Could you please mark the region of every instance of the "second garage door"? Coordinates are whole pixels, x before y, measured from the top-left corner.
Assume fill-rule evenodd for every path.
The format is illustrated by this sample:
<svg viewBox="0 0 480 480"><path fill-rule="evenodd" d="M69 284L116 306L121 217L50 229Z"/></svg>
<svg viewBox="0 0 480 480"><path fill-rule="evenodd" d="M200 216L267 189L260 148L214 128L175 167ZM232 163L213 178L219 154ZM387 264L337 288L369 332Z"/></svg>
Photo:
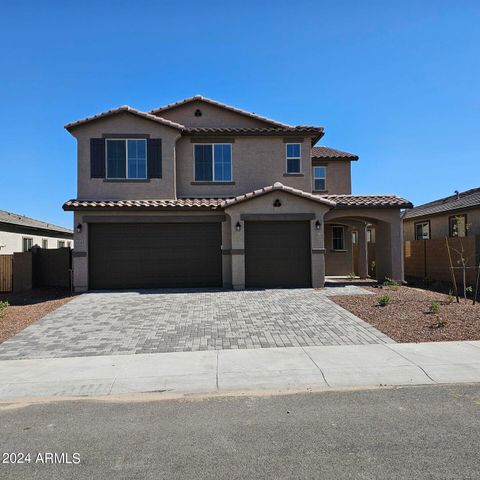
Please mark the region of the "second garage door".
<svg viewBox="0 0 480 480"><path fill-rule="evenodd" d="M220 287L222 284L221 223L137 223L135 224L89 224L89 267L90 289L176 288L183 287Z"/></svg>
<svg viewBox="0 0 480 480"><path fill-rule="evenodd" d="M245 222L245 265L246 287L261 288L288 288L311 287L311 259L310 236L310 225L308 221L294 222L283 222L270 221L266 222Z"/></svg>

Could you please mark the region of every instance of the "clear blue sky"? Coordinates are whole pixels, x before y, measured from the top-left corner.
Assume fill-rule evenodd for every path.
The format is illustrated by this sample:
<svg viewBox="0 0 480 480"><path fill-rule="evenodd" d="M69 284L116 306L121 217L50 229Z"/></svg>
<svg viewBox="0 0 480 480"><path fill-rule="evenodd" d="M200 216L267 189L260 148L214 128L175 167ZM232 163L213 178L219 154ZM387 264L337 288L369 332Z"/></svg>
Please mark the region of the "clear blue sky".
<svg viewBox="0 0 480 480"><path fill-rule="evenodd" d="M72 214L61 212L62 202L76 195L76 147L74 139L62 128L65 123L124 104L147 110L197 93L289 123L323 125L327 132L320 143L359 154L361 160L353 165L353 193L397 193L418 204L460 190L480 186L480 2L455 0L375 1L190 1L2 1L0 8L0 208L71 227Z"/></svg>

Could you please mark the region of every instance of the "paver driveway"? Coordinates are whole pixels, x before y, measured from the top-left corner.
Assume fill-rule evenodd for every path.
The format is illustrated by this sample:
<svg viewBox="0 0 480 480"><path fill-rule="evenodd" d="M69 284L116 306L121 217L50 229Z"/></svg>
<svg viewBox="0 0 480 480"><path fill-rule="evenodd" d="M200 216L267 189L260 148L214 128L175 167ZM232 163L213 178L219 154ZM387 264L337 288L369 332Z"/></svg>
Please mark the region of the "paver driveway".
<svg viewBox="0 0 480 480"><path fill-rule="evenodd" d="M131 292L95 292L84 294L56 310L7 341L0 345L0 359L37 358L146 353L224 349L326 345L387 343L394 342L370 325L356 317L328 299L328 295L369 293L355 286L349 286L320 290L309 289L240 291L150 290Z"/></svg>

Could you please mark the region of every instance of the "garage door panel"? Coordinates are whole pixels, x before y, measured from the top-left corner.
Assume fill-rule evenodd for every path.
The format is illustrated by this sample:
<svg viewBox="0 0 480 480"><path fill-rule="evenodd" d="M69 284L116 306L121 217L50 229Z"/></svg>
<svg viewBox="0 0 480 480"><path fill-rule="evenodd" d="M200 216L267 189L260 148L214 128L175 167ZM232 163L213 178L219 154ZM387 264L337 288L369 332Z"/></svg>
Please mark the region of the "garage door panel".
<svg viewBox="0 0 480 480"><path fill-rule="evenodd" d="M311 259L310 236L310 222L245 222L245 264L246 286L254 288L295 288L311 286Z"/></svg>
<svg viewBox="0 0 480 480"><path fill-rule="evenodd" d="M221 227L219 223L172 224L145 224L91 224L89 230L90 284L91 289L114 288L138 288L217 287L222 285L221 247Z"/></svg>

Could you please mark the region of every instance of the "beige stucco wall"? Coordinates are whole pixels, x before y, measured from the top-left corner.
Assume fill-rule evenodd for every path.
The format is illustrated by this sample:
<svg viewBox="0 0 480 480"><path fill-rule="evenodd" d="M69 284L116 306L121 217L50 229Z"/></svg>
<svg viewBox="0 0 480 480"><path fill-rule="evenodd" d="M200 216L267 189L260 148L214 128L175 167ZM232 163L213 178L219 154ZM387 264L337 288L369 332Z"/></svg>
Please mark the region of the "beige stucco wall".
<svg viewBox="0 0 480 480"><path fill-rule="evenodd" d="M317 288L324 286L325 268L323 226L324 216L331 207L281 191L274 191L265 195L226 208L225 212L230 219L231 229L231 250L244 252L232 255L232 285L234 289L245 289L245 258L244 222L240 219L242 214L259 214L278 215L280 220L281 214L296 214L313 213L316 217L310 221L311 229L311 259L312 287ZM277 198L282 202L281 207L274 207L273 203ZM241 231L236 231L235 226L239 221L242 226ZM321 225L320 231L316 229L315 224L318 219Z"/></svg>
<svg viewBox="0 0 480 480"><path fill-rule="evenodd" d="M69 246L73 249L73 240L70 238L64 238L41 235L34 235L27 233L17 233L0 231L0 255L10 254L23 251L23 238L32 238L34 246L42 247L42 240L48 240L48 249L53 249L58 248L58 242L61 241L65 242L65 246Z"/></svg>
<svg viewBox="0 0 480 480"><path fill-rule="evenodd" d="M326 167L326 192L317 192L320 194L324 193L335 194L351 194L351 161L338 160L326 161L313 160L312 162L313 166L317 165ZM311 189L313 189L313 182Z"/></svg>
<svg viewBox="0 0 480 480"><path fill-rule="evenodd" d="M469 224L468 235L480 235L480 208L476 208L452 213L449 212L445 214L436 215L408 220L404 220L404 236L406 241L415 240L415 236L414 227L415 223L426 221L430 221L430 233L432 239L439 239L449 236L449 217L456 215L456 214L461 215L465 214L467 217L467 224Z"/></svg>
<svg viewBox="0 0 480 480"><path fill-rule="evenodd" d="M254 118L236 113L201 101L194 101L169 110L158 112L157 115L167 119L181 124L188 127L271 127L272 125ZM197 109L201 110L203 116L197 117L194 114Z"/></svg>
<svg viewBox="0 0 480 480"><path fill-rule="evenodd" d="M235 196L279 182L306 191L311 191L311 173L310 162L311 140L306 138L301 145L301 176L284 176L286 172L286 145L283 137L236 137L232 147L232 177L233 185L216 185L211 183L204 185L191 185L194 180L194 144L189 137L182 137L177 143L177 196L182 197L212 197ZM221 143L221 137L215 141Z"/></svg>
<svg viewBox="0 0 480 480"><path fill-rule="evenodd" d="M79 126L72 130L71 134L77 138L78 170L77 189L77 198L84 199L152 199L175 198L175 143L180 134L178 130L150 121L129 113L123 113ZM107 182L99 178L90 178L90 138L100 138L105 134L125 134L126 138L130 134L150 135L150 138L162 138L162 178L139 182L124 181L116 182Z"/></svg>
<svg viewBox="0 0 480 480"><path fill-rule="evenodd" d="M332 224L325 224L325 246L326 254L325 252L326 276L344 276L353 272L352 240L352 227L339 221L339 222ZM345 250L343 251L334 250L332 243L332 225L343 225L345 228Z"/></svg>

